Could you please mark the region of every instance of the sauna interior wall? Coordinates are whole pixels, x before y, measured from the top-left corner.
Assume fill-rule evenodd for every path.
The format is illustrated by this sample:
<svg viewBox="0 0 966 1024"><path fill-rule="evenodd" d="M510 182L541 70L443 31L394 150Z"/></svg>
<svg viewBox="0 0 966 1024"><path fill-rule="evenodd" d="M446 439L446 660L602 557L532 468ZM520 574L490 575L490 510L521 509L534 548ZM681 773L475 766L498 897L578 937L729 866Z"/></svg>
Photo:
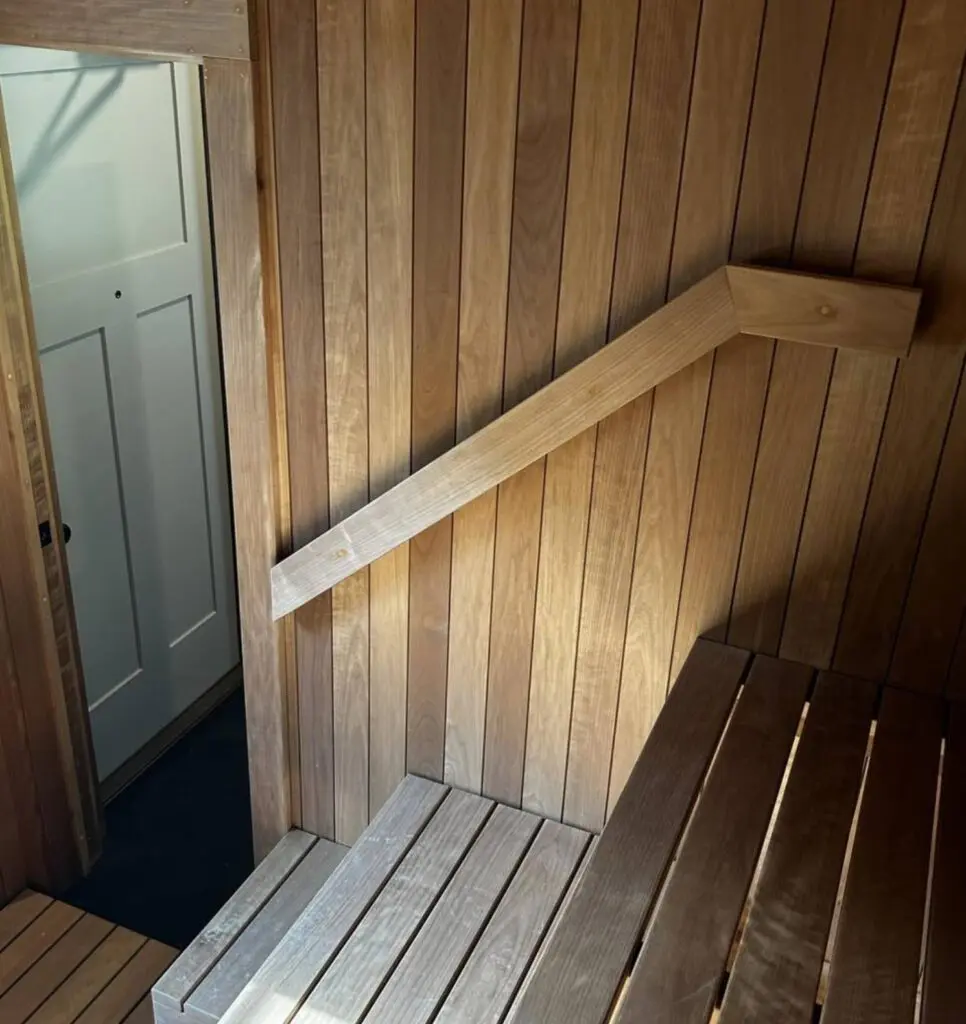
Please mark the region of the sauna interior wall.
<svg viewBox="0 0 966 1024"><path fill-rule="evenodd" d="M301 610L285 627L292 660L292 767L299 824L345 842L352 842L408 769L596 830L605 819L696 635L924 691L966 693L966 391L960 387L966 341L966 95L966 6L959 0L323 0L270 0L263 43L271 64L269 152L284 372L278 398L283 519L300 545L497 416L729 258L924 286L923 325L907 362L740 337Z"/></svg>

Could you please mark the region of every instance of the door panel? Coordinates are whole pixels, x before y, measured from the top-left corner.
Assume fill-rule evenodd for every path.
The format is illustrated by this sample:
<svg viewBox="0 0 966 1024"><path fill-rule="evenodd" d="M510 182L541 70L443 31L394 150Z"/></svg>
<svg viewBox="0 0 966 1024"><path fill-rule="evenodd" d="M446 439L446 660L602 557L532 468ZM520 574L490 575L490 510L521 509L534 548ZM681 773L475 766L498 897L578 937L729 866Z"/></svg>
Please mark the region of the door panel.
<svg viewBox="0 0 966 1024"><path fill-rule="evenodd" d="M172 101L177 67L172 64L127 64L4 75L4 101L13 152L28 272L32 288L73 276L93 267L111 265L185 241L185 217L180 174L177 111ZM136 144L132 144L129 126L137 126Z"/></svg>
<svg viewBox="0 0 966 1024"><path fill-rule="evenodd" d="M141 668L128 555L128 541L121 500L121 489L115 428L112 414L103 329L68 340L45 351L43 359L44 387L50 395L71 394L71 402L52 402L47 413L53 446L57 454L57 474L60 493L72 495L67 521L72 529L69 557L76 615L86 676L88 699L92 705L134 676Z"/></svg>
<svg viewBox="0 0 966 1024"><path fill-rule="evenodd" d="M108 775L239 662L239 647L228 497L227 462L211 261L198 68L159 62L90 62L81 55L38 51L29 59L0 46L0 78L9 130L63 518L74 530L68 552L99 774Z"/></svg>
<svg viewBox="0 0 966 1024"><path fill-rule="evenodd" d="M143 464L152 471L146 496L157 513L157 542L165 618L165 637L173 648L185 635L209 619L217 611L211 535L206 496L207 491L195 352L195 329L191 295L139 314L136 338L142 375L144 438L149 450Z"/></svg>

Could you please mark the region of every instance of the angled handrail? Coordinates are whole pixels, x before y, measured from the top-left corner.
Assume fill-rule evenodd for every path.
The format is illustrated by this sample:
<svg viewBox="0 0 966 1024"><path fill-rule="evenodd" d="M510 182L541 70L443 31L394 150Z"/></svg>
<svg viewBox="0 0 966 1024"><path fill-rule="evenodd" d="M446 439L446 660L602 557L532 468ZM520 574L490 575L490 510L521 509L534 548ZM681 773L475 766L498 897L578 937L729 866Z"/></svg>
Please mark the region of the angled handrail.
<svg viewBox="0 0 966 1024"><path fill-rule="evenodd" d="M908 354L920 299L920 290L752 267L725 266L717 270L590 357L276 565L272 570L273 619L280 619L579 434L736 335L746 333L799 342L840 347L898 357Z"/></svg>

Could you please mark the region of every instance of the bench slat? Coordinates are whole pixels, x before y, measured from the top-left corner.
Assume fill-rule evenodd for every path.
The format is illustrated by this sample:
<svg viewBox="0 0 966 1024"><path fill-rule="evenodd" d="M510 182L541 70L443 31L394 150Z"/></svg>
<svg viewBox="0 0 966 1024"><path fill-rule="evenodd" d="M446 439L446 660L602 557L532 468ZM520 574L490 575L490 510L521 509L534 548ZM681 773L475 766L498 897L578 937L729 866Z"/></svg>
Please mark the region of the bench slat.
<svg viewBox="0 0 966 1024"><path fill-rule="evenodd" d="M739 1024L752 1020L779 1020L788 1024L811 1024L819 981L851 824L859 791L864 758L877 694L875 684L822 672L812 700L738 955L728 984L719 1024Z"/></svg>
<svg viewBox="0 0 966 1024"><path fill-rule="evenodd" d="M448 791L448 787L409 775L401 784L324 886L224 1015L222 1024L288 1024L318 979L431 818Z"/></svg>
<svg viewBox="0 0 966 1024"><path fill-rule="evenodd" d="M153 1001L158 1011L182 1011L189 997L233 942L300 862L316 842L316 837L305 832L294 830L283 837L225 905L157 983L152 990Z"/></svg>
<svg viewBox="0 0 966 1024"><path fill-rule="evenodd" d="M363 1016L436 901L494 807L493 801L455 790L450 793L311 994L294 1021L336 1020L344 1024L356 1024Z"/></svg>
<svg viewBox="0 0 966 1024"><path fill-rule="evenodd" d="M966 964L966 704L951 703L944 763L929 931L921 1024L940 1024L966 1020L966 982L963 977L963 969Z"/></svg>
<svg viewBox="0 0 966 1024"><path fill-rule="evenodd" d="M759 656L754 662L695 811L629 983L617 1024L646 1019L651 1024L706 1024L713 1009L731 945L774 806L813 674L806 666Z"/></svg>
<svg viewBox="0 0 966 1024"><path fill-rule="evenodd" d="M551 821L545 821L492 918L477 943L436 1019L434 1024L491 1024L501 1019L566 893L590 838L589 834Z"/></svg>
<svg viewBox="0 0 966 1024"><path fill-rule="evenodd" d="M821 1024L883 1024L894 1021L913 1021L942 729L942 702L927 696L886 688L881 706L832 961L828 992Z"/></svg>
<svg viewBox="0 0 966 1024"><path fill-rule="evenodd" d="M728 716L750 656L746 652L701 639L695 645L645 745L566 912L511 1018L514 1024L557 1024L565 1020L599 1024L607 1015Z"/></svg>
<svg viewBox="0 0 966 1024"><path fill-rule="evenodd" d="M428 1024L489 917L496 903L524 856L540 824L540 818L499 804L365 1019L374 1024Z"/></svg>
<svg viewBox="0 0 966 1024"><path fill-rule="evenodd" d="M186 1008L199 1019L218 1021L326 881L348 852L347 848L320 838L294 869L188 999Z"/></svg>

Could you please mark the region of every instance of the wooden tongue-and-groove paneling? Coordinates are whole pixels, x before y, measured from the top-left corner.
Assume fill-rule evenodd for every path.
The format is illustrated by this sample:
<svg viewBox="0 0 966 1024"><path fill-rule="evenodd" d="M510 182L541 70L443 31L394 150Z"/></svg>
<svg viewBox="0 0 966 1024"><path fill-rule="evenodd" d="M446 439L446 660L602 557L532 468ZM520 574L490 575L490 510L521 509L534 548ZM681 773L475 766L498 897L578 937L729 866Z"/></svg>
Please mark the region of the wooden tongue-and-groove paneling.
<svg viewBox="0 0 966 1024"><path fill-rule="evenodd" d="M296 537L337 521L649 313L728 258L924 285L924 325L907 362L756 339L735 340L300 611L296 619L302 824L350 842L409 769L596 829L613 806L680 664L698 635L936 694L966 675L965 398L960 381L966 335L963 277L966 258L966 91L962 85L966 16L956 0L740 0L269 0L280 282L287 388L290 488Z"/></svg>

